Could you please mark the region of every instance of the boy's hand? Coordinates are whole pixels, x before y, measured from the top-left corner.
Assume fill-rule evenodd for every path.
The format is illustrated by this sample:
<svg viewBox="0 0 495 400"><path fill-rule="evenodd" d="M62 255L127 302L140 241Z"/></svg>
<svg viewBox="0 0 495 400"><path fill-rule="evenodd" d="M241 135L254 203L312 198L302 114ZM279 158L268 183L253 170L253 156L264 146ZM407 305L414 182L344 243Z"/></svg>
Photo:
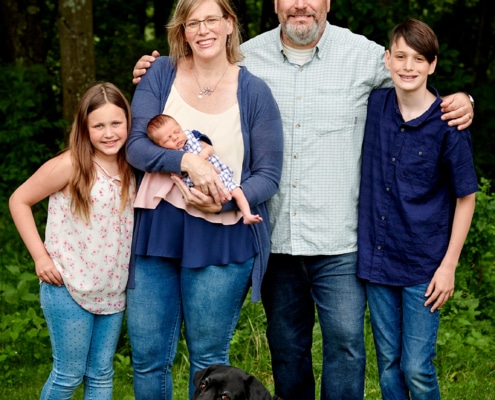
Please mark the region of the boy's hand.
<svg viewBox="0 0 495 400"><path fill-rule="evenodd" d="M424 304L425 307L431 305L431 312L441 308L453 295L454 290L455 272L455 267L444 265L443 261L440 266L436 271L426 291L425 295L428 299Z"/></svg>

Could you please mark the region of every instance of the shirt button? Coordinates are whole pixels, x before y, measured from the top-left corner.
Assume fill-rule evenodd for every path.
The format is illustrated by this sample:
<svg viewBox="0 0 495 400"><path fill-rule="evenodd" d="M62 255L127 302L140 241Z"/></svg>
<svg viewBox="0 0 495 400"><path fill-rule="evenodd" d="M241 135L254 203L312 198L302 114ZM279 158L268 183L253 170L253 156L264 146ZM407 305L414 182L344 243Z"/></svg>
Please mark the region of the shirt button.
<svg viewBox="0 0 495 400"><path fill-rule="evenodd" d="M381 216L381 220L385 220L387 218L385 216Z"/></svg>
<svg viewBox="0 0 495 400"><path fill-rule="evenodd" d="M296 128L300 128L301 125L300 124L296 124L295 126Z"/></svg>
<svg viewBox="0 0 495 400"><path fill-rule="evenodd" d="M390 160L393 162L397 161L396 160L396 158L394 157Z"/></svg>
<svg viewBox="0 0 495 400"><path fill-rule="evenodd" d="M387 188L385 189L388 193L390 191L390 187L386 187Z"/></svg>
<svg viewBox="0 0 495 400"><path fill-rule="evenodd" d="M298 69L299 72L302 72L303 71L303 67L301 65Z"/></svg>
<svg viewBox="0 0 495 400"><path fill-rule="evenodd" d="M296 216L297 213L294 211L292 212L292 216Z"/></svg>
<svg viewBox="0 0 495 400"><path fill-rule="evenodd" d="M301 100L302 98L302 96L296 96L296 100Z"/></svg>
<svg viewBox="0 0 495 400"><path fill-rule="evenodd" d="M419 151L418 154L420 156L422 156L423 152L422 154L422 151Z"/></svg>
<svg viewBox="0 0 495 400"><path fill-rule="evenodd" d="M294 154L293 157L294 159L298 159L298 154Z"/></svg>
<svg viewBox="0 0 495 400"><path fill-rule="evenodd" d="M381 250L382 248L381 244L380 246L379 244L377 247L378 250Z"/></svg>
<svg viewBox="0 0 495 400"><path fill-rule="evenodd" d="M297 183L295 181L293 184L292 182L292 187L295 188L297 187Z"/></svg>
<svg viewBox="0 0 495 400"><path fill-rule="evenodd" d="M405 128L401 128L400 131L401 132L405 132Z"/></svg>

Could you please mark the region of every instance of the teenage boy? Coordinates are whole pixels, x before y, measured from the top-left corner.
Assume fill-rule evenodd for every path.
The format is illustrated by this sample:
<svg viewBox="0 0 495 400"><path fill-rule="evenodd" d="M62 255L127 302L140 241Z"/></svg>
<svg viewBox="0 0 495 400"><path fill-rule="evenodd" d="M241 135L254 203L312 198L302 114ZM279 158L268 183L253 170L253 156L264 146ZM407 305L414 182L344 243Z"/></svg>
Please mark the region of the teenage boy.
<svg viewBox="0 0 495 400"><path fill-rule="evenodd" d="M442 101L435 89L427 84L427 79L435 70L439 46L436 36L429 26L415 19L407 19L392 30L389 47L385 55L385 62L394 83L394 88L375 90L370 94L363 147L358 224L358 277L365 280L383 399L422 399L435 400L440 398L439 386L433 362L441 308L453 294L455 271L464 242L470 226L475 204L475 193L478 188L473 161L470 134L468 130L458 130L440 119Z"/></svg>

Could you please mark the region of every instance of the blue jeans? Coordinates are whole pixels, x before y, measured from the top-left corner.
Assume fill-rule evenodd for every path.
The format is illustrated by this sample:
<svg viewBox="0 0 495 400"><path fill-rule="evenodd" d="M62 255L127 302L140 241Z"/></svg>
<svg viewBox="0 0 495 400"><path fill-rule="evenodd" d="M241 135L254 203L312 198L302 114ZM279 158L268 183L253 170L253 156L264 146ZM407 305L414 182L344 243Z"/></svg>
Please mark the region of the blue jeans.
<svg viewBox="0 0 495 400"><path fill-rule="evenodd" d="M75 391L84 379L84 400L112 400L113 359L120 335L124 312L108 315L96 315L85 310L74 301L65 286L56 286L41 282L40 295L41 304L48 328L52 347L53 365L50 375L43 388L41 395L42 400L56 400L71 399Z"/></svg>
<svg viewBox="0 0 495 400"><path fill-rule="evenodd" d="M295 256L271 253L267 272L264 277L262 289L262 299L268 319L267 336L271 353L276 394L287 400L315 400L315 382L313 373L311 352L313 327L315 322L315 304L323 336L323 368L321 382L321 399L362 399L364 394L365 359L364 334L364 314L366 305L365 288L356 276L357 252L334 256Z"/></svg>
<svg viewBox="0 0 495 400"><path fill-rule="evenodd" d="M393 287L375 284L367 283L366 287L373 333L375 344L383 399L409 399L409 393L413 400L433 400L440 399L439 387L433 360L437 354L435 349L440 317L439 311L430 312L431 306L427 307L423 305L426 299L424 295L427 289L428 283L407 287Z"/></svg>
<svg viewBox="0 0 495 400"><path fill-rule="evenodd" d="M254 258L240 264L231 264L223 266L211 266L193 269L181 268L177 260L158 257L136 256L135 289L127 289L127 316L134 372L134 390L136 400L172 400L172 378L171 371L177 347L182 323L184 319L186 341L189 353L190 367L189 392L190 398L194 390L193 377L195 372L214 363L229 364L230 341L239 317L240 311L248 290Z"/></svg>

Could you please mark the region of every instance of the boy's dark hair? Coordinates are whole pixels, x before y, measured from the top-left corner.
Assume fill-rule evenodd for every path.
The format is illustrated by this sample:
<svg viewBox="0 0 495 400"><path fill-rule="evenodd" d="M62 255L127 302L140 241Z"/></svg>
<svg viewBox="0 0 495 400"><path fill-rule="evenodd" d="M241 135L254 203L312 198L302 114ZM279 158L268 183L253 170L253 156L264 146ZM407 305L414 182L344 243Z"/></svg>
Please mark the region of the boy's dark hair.
<svg viewBox="0 0 495 400"><path fill-rule="evenodd" d="M433 30L425 23L416 19L408 18L406 20L394 27L391 33L389 48L401 38L403 38L407 45L425 57L429 63L432 63L438 55L439 51L439 45L438 40Z"/></svg>

